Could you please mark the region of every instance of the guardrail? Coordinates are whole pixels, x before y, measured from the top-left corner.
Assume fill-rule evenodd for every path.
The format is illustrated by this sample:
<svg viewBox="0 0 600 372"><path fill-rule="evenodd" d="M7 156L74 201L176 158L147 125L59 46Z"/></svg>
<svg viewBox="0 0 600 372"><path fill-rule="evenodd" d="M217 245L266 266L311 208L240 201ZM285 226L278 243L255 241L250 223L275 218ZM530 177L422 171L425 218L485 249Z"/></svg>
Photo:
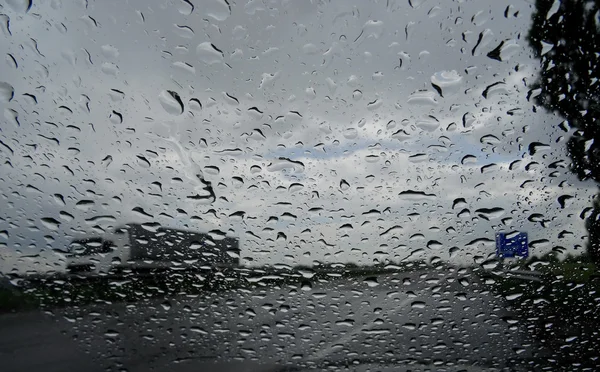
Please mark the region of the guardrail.
<svg viewBox="0 0 600 372"><path fill-rule="evenodd" d="M526 270L506 270L502 272L506 275L506 277L521 279L526 280L540 282L542 281L542 274L541 272Z"/></svg>

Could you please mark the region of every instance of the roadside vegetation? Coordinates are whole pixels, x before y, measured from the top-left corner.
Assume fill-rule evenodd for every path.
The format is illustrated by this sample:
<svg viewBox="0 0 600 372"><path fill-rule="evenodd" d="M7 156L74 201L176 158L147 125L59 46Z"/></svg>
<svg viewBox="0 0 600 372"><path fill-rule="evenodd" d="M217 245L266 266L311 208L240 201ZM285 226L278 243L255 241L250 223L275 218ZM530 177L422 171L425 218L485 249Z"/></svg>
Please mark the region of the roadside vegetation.
<svg viewBox="0 0 600 372"><path fill-rule="evenodd" d="M431 266L421 260L401 264L387 265L360 266L353 264L335 264L312 267L298 266L294 267L282 265L276 267L212 269L189 271L123 271L106 275L97 276L81 274L58 274L46 276L12 278L12 284L4 285L0 290L0 312L11 312L59 307L78 306L94 303L136 302L154 298L185 296L191 297L198 296L207 291L223 291L235 289L250 289L262 287L276 287L289 286L310 287L324 283L351 278L367 278L385 274L427 269Z"/></svg>
<svg viewBox="0 0 600 372"><path fill-rule="evenodd" d="M490 288L506 300L507 306L516 314L521 325L541 347L545 355L539 355L545 366L550 366L555 370L579 370L587 368L594 370L600 363L600 288L600 273L588 255L570 256L560 261L553 253L540 258L535 258L520 263L513 268L525 270L534 270L541 273L538 281L512 277L490 277L494 282Z"/></svg>

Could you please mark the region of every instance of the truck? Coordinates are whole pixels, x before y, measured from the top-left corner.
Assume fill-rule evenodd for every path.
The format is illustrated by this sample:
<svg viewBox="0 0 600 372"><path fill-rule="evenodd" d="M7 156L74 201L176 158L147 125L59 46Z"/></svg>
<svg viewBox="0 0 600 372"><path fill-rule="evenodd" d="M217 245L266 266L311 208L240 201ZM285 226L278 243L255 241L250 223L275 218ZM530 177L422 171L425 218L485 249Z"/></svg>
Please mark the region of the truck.
<svg viewBox="0 0 600 372"><path fill-rule="evenodd" d="M130 223L116 228L102 235L81 237L72 241L67 250L67 272L72 273L100 274L121 271L125 269L134 271L153 270L191 270L238 267L240 255L239 239L228 236L218 236L214 240L211 234L181 229L165 227L150 227L136 223Z"/></svg>

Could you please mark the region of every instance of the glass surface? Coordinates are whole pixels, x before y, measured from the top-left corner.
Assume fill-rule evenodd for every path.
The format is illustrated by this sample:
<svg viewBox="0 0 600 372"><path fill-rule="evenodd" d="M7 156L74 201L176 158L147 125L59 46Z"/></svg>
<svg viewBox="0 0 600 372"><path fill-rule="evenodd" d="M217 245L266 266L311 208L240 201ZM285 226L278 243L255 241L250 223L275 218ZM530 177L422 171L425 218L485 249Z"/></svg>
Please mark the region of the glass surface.
<svg viewBox="0 0 600 372"><path fill-rule="evenodd" d="M503 1L481 0L292 1L288 0L6 0L0 3L0 224L0 358L4 371L306 371L482 371L597 370L600 363L600 208L597 183L600 179L599 62L600 7L598 1L554 0Z"/></svg>

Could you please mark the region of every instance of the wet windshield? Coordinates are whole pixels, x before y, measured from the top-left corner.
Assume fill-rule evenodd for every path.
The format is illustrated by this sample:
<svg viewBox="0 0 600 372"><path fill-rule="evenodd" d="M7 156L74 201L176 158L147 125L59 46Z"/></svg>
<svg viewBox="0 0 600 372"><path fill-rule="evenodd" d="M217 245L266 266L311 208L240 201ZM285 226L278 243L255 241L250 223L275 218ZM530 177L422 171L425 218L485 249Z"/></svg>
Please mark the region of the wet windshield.
<svg viewBox="0 0 600 372"><path fill-rule="evenodd" d="M600 363L600 275L600 205L597 198L600 175L600 127L598 123L600 6L597 0L457 1L413 0L356 1L224 0L7 0L0 5L0 111L0 353L9 371L62 370L144 371L383 370L595 370Z"/></svg>

